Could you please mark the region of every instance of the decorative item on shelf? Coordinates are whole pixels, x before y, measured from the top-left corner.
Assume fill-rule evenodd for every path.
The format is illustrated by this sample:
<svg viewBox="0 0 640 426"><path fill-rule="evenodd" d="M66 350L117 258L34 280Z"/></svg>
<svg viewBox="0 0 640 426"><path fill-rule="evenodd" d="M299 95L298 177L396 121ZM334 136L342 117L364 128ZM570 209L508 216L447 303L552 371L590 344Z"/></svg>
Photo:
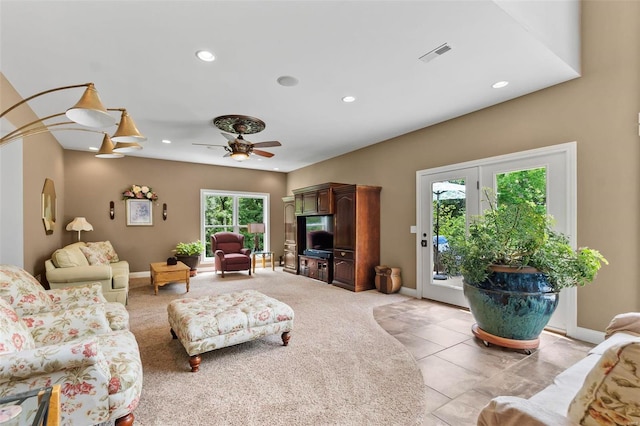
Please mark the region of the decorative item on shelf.
<svg viewBox="0 0 640 426"><path fill-rule="evenodd" d="M493 344L530 353L539 346L539 335L547 324L558 303L560 290L567 287L582 286L592 281L603 263L608 264L607 260L596 250L585 248L574 250L566 236L553 230L553 218L533 202L522 200L498 205L492 190L485 189L484 193L489 205L483 216L476 217L469 226L468 235L454 235L449 241L449 250L443 253L443 262L448 275L463 275L463 289L476 323L472 329L475 336L484 341L485 345Z"/></svg>
<svg viewBox="0 0 640 426"><path fill-rule="evenodd" d="M175 257L186 265L190 267L190 276L194 277L197 273L197 269L199 262L200 256L204 251L205 247L200 240L199 240L188 243L179 242L174 250L175 254Z"/></svg>
<svg viewBox="0 0 640 426"><path fill-rule="evenodd" d="M168 216L167 209L167 204L165 203L163 203L163 209L162 216L164 221L168 220L167 219L167 214Z"/></svg>
<svg viewBox="0 0 640 426"><path fill-rule="evenodd" d="M251 223L249 224L248 225L248 232L254 234L254 252L257 252L261 250L260 245L260 234L263 234L265 231L265 224L263 223Z"/></svg>
<svg viewBox="0 0 640 426"><path fill-rule="evenodd" d="M77 217L65 227L67 231L78 231L78 241L81 241L81 231L93 231L93 226L86 221L85 217Z"/></svg>
<svg viewBox="0 0 640 426"><path fill-rule="evenodd" d="M93 83L76 84L47 90L28 97L10 107L0 114L0 119L18 107L33 99L53 92L82 87L86 87L85 91L79 101L65 112L58 113L27 123L8 133L0 138L0 146L11 141L43 133L57 131L82 131L94 133L104 133L103 143L96 157L101 158L115 158L122 157L122 152L128 152L143 148L136 142L145 141L146 137L139 132L125 108L105 108L101 101ZM115 125L117 121L108 111L117 111L121 113L120 120L117 130L111 138L103 131L73 126L77 124L92 128L103 128ZM50 122L50 120L65 115L70 121L64 121ZM114 148L112 140L117 143Z"/></svg>
<svg viewBox="0 0 640 426"><path fill-rule="evenodd" d="M55 228L56 218L57 202L54 181L46 177L42 192L42 218L46 234L49 235L53 233Z"/></svg>
<svg viewBox="0 0 640 426"><path fill-rule="evenodd" d="M109 206L110 204L109 215L111 220L113 220L115 217L115 205L114 201L110 201Z"/></svg>

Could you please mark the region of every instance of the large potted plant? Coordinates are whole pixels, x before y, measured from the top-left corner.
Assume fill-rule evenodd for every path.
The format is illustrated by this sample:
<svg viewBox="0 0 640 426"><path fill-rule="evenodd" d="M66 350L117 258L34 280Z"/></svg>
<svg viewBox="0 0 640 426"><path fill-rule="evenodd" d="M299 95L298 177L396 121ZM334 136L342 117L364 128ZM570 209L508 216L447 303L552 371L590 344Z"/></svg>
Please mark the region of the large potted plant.
<svg viewBox="0 0 640 426"><path fill-rule="evenodd" d="M197 266L198 268L201 253L204 251L204 246L200 240L199 240L188 243L181 242L177 244L175 250L174 250L177 260L182 262L190 267L190 276L195 276L197 273Z"/></svg>
<svg viewBox="0 0 640 426"><path fill-rule="evenodd" d="M567 287L582 286L592 281L603 264L609 262L596 250L584 247L574 250L566 236L553 230L553 218L540 207L529 201L497 204L493 195L489 190L484 190L489 207L482 216L475 217L470 224L468 234L455 236L450 240L450 250L444 255L443 262L449 275L462 274L464 293L477 324L473 328L473 333L487 344L492 343L502 346L529 351L539 346L539 335L547 324L558 303L560 290Z"/></svg>

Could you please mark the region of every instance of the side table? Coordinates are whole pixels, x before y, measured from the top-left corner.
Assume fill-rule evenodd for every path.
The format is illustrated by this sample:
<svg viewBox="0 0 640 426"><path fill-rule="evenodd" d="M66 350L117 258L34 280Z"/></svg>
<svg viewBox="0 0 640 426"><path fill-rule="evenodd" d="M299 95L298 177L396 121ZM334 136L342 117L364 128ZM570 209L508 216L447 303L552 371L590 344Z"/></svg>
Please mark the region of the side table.
<svg viewBox="0 0 640 426"><path fill-rule="evenodd" d="M255 273L256 259L257 255L262 257L262 268L265 268L266 264L266 257L268 256L269 259L271 264L272 270L275 270L274 257L274 252L268 251L256 251L258 252L253 252L251 253L252 261L252 272Z"/></svg>
<svg viewBox="0 0 640 426"><path fill-rule="evenodd" d="M186 291L189 292L190 268L182 262L178 261L176 265L167 265L166 262L158 262L150 264L151 283L154 287L154 294L158 295L158 287L173 282L186 282Z"/></svg>
<svg viewBox="0 0 640 426"><path fill-rule="evenodd" d="M29 425L38 426L42 425L53 426L60 426L60 391L61 385L58 384L51 387L44 387L18 394L7 396L0 398L0 408L8 410L10 405L22 407L16 420L18 425Z"/></svg>

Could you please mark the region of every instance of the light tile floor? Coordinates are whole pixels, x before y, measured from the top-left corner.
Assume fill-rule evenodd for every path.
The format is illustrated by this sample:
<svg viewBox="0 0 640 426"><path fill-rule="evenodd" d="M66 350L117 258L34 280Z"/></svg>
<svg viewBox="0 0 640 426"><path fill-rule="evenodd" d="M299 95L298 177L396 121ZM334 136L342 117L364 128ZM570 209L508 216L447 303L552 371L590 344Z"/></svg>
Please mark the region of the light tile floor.
<svg viewBox="0 0 640 426"><path fill-rule="evenodd" d="M374 308L374 317L383 328L406 346L416 359L424 377L426 402L425 413L423 425L447 425L456 426L475 425L480 410L495 396L510 395L527 398L551 384L556 375L580 359L584 358L593 345L585 342L570 339L554 333L543 332L539 349L530 355L496 346L487 347L472 335L471 327L474 322L470 313L466 310L448 305L423 299L413 299L406 301Z"/></svg>

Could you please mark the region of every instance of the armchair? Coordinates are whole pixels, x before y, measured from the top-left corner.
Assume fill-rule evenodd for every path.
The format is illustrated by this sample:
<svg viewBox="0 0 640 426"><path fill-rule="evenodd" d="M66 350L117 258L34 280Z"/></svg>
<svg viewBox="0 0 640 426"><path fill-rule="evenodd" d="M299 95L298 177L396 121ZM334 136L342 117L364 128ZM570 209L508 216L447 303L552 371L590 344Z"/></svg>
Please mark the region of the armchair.
<svg viewBox="0 0 640 426"><path fill-rule="evenodd" d="M105 315L105 305L99 304L36 315L20 317L4 298L0 298L0 396L6 396L57 384L61 384L60 406L61 424L71 424L86 425L115 420L116 425L133 425L133 411L138 405L142 387L142 368L137 343L132 333L126 330L111 331Z"/></svg>
<svg viewBox="0 0 640 426"><path fill-rule="evenodd" d="M98 283L61 289L45 290L36 279L23 269L13 265L0 265L0 297L9 303L19 316L52 312L96 304L103 304L111 330L124 330L129 328L129 315L122 303L112 302L107 302L102 293L102 286Z"/></svg>
<svg viewBox="0 0 640 426"><path fill-rule="evenodd" d="M214 254L216 272L220 270L222 278L224 278L225 271L242 271L247 270L251 276L251 260L250 256L251 250L244 247L244 235L230 232L219 232L211 235L211 249Z"/></svg>

